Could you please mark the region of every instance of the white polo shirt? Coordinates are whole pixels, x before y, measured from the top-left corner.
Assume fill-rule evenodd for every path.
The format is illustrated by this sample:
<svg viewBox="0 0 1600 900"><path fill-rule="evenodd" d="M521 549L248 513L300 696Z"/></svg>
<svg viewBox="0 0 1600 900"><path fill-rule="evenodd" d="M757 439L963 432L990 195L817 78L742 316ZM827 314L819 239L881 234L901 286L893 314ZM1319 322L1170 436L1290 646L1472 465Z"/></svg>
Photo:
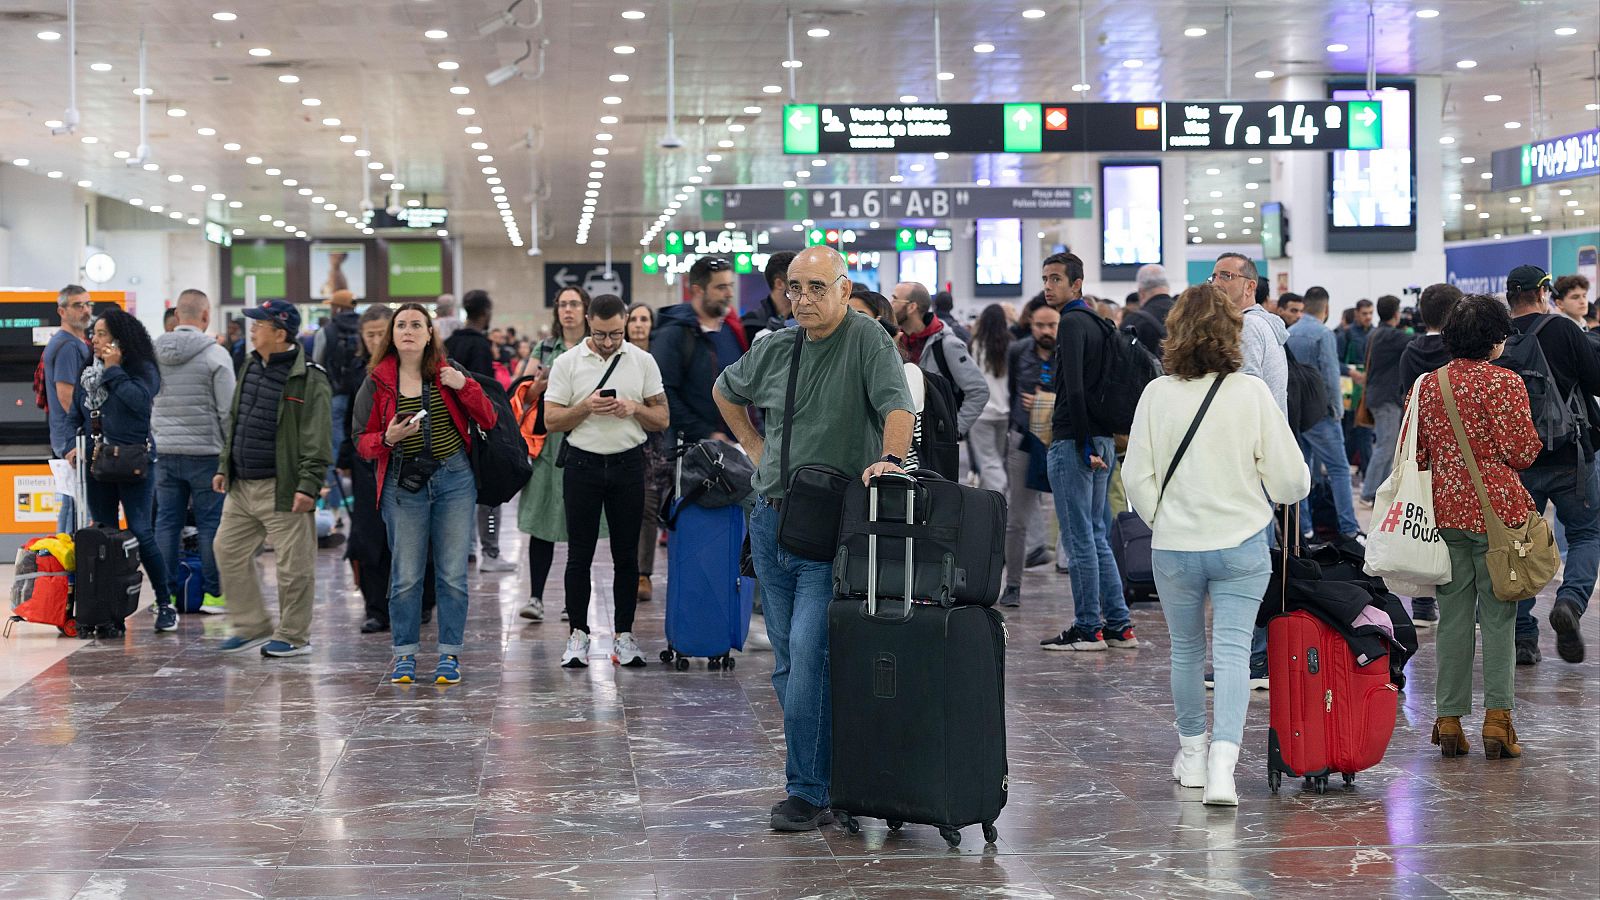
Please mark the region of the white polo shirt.
<svg viewBox="0 0 1600 900"><path fill-rule="evenodd" d="M645 399L664 394L664 389L659 369L654 358L647 352L630 343L623 343L613 357L603 358L593 351L588 338L557 358L552 367L546 397L550 402L569 408L579 405L593 393L616 355L622 357L605 385L606 389L616 389L618 398L642 404ZM611 416L591 415L567 435L567 439L576 448L595 454L612 455L637 447L646 441L646 433L636 417L618 418Z"/></svg>

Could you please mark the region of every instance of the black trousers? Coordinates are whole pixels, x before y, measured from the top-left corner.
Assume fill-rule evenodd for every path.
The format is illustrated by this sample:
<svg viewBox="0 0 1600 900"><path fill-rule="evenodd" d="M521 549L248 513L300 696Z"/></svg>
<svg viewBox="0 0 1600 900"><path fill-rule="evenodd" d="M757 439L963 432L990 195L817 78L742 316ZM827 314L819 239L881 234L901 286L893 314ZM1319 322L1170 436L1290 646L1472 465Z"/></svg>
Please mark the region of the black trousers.
<svg viewBox="0 0 1600 900"><path fill-rule="evenodd" d="M568 445L564 473L564 496L568 538L568 552L564 580L567 610L571 627L589 633L588 612L591 589L590 571L598 539L600 518L603 510L608 525L614 573L615 632L632 632L638 591L638 547L644 511L645 459L641 447L613 455L592 454Z"/></svg>

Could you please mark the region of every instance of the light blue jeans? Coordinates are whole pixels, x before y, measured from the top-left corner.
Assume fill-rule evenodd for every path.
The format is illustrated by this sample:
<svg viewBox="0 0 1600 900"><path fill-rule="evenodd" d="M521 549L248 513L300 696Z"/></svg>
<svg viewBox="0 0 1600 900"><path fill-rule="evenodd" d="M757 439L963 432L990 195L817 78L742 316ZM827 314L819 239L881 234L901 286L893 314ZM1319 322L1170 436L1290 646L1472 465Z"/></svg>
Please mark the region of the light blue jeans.
<svg viewBox="0 0 1600 900"><path fill-rule="evenodd" d="M394 655L415 655L420 647L421 610L424 578L430 556L434 564L439 630L438 652L442 655L461 655L468 607L467 576L477 491L471 467L464 449L443 462L419 492L411 493L398 485L399 456L393 458L386 474L381 507L391 553L390 591L389 604Z"/></svg>
<svg viewBox="0 0 1600 900"><path fill-rule="evenodd" d="M817 562L799 557L778 545L779 511L764 498L758 500L750 521L751 551L761 589L764 616L775 659L772 682L783 710L786 749L786 793L825 808L830 800L831 770L831 701L829 671L828 607L832 597L832 562Z"/></svg>
<svg viewBox="0 0 1600 900"><path fill-rule="evenodd" d="M1153 573L1171 638L1171 685L1180 736L1196 736L1206 733L1204 673L1206 623L1204 602L1209 594L1212 607L1212 662L1215 680L1213 740L1241 744L1249 696L1249 662L1257 612L1271 574L1268 528L1235 547L1208 551L1152 550Z"/></svg>
<svg viewBox="0 0 1600 900"><path fill-rule="evenodd" d="M1048 450L1048 473L1057 515L1070 560L1069 573L1074 604L1075 623L1082 631L1091 632L1106 627L1118 631L1132 624L1124 597L1120 577L1110 546L1108 536L1111 518L1108 499L1110 477L1116 462L1114 440L1109 437L1092 437L1091 442L1097 455L1107 463L1107 468L1091 470L1083 462L1077 443L1071 440L1056 440Z"/></svg>

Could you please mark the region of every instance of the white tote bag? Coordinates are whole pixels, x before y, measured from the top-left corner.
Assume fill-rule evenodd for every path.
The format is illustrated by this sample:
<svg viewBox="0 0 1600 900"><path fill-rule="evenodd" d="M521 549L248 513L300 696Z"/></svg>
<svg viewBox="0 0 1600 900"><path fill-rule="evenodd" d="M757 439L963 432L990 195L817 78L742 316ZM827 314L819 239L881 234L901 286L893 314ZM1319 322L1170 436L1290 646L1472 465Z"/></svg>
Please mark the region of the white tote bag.
<svg viewBox="0 0 1600 900"><path fill-rule="evenodd" d="M1413 386L1408 402L1407 420L1399 438L1392 472L1377 492L1368 528L1364 572L1383 578L1392 592L1408 596L1427 596L1435 593L1436 586L1450 582L1452 573L1448 551L1434 524L1431 471L1419 471L1416 458L1418 422L1418 397L1422 377Z"/></svg>

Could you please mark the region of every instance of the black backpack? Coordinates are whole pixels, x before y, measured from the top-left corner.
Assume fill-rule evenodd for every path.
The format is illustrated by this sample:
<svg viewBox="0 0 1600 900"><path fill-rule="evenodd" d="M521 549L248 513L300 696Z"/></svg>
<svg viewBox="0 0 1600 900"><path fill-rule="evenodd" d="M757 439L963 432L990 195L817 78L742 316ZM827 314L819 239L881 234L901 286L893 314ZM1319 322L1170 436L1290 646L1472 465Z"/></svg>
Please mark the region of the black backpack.
<svg viewBox="0 0 1600 900"><path fill-rule="evenodd" d="M531 477L532 467L527 445L520 431L519 423L512 411L506 391L495 378L471 372L452 359L449 363L479 384L496 412L496 423L487 433L468 417L468 421L473 437L469 455L477 488L477 504L487 506L500 506L521 491Z"/></svg>
<svg viewBox="0 0 1600 900"><path fill-rule="evenodd" d="M1538 338L1539 332L1557 317L1546 313L1528 331L1515 333L1506 340L1502 354L1493 363L1520 375L1527 390L1532 418L1545 451L1555 451L1580 442L1587 425L1587 413L1581 393L1575 390L1563 397Z"/></svg>
<svg viewBox="0 0 1600 900"><path fill-rule="evenodd" d="M321 364L327 374L334 395L353 394L358 391L367 374L357 356L360 340L359 326L344 323L342 316L334 316L325 327L327 344Z"/></svg>
<svg viewBox="0 0 1600 900"><path fill-rule="evenodd" d="M1108 321L1088 309L1075 308L1093 319L1103 331L1103 367L1099 377L1086 391L1086 404L1089 415L1097 425L1113 434L1126 434L1130 432L1138 402L1146 385L1163 375L1161 365L1152 352L1141 343L1135 334L1117 329Z"/></svg>
<svg viewBox="0 0 1600 900"><path fill-rule="evenodd" d="M1327 416L1329 406L1326 385L1317 369L1310 365L1299 362L1288 347L1283 346L1287 364L1287 396L1288 418L1292 431L1298 435L1313 427Z"/></svg>
<svg viewBox="0 0 1600 900"><path fill-rule="evenodd" d="M921 370L925 385L923 410L919 417L916 439L916 455L919 468L932 470L949 480L959 480L959 440L957 432L959 403L952 381L941 375Z"/></svg>

